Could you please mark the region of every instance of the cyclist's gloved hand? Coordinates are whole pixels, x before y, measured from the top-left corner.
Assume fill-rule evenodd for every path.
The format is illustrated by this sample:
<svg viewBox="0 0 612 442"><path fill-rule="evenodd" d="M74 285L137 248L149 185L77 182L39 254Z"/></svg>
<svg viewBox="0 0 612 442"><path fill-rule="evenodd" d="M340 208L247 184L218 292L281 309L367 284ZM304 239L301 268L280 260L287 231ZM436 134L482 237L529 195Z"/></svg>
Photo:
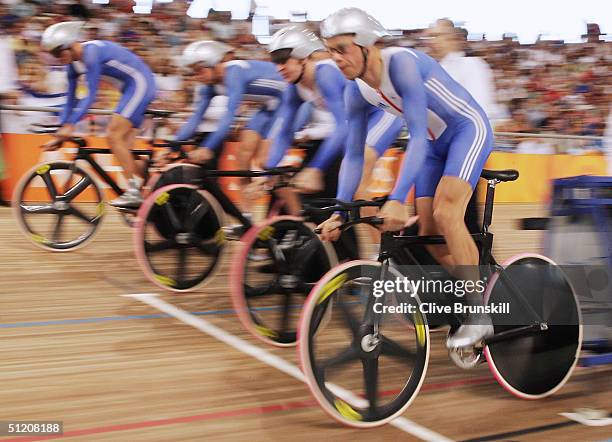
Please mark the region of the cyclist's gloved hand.
<svg viewBox="0 0 612 442"><path fill-rule="evenodd" d="M266 192L267 188L268 177L264 176L260 177L254 177L242 190L243 195L246 201L253 203L264 196Z"/></svg>
<svg viewBox="0 0 612 442"><path fill-rule="evenodd" d="M67 124L58 129L58 130L55 135L59 138L65 139L72 138L74 129L73 125Z"/></svg>
<svg viewBox="0 0 612 442"><path fill-rule="evenodd" d="M419 216L410 217L409 214L408 207L396 200L389 200L384 205L379 212L377 216L384 219L384 223L379 228L380 230L393 232L402 230L405 228L410 226L416 222Z"/></svg>
<svg viewBox="0 0 612 442"><path fill-rule="evenodd" d="M45 151L52 151L56 150L60 147L61 147L63 143L63 139L58 137L53 139L41 146L44 152Z"/></svg>
<svg viewBox="0 0 612 442"><path fill-rule="evenodd" d="M188 161L195 164L203 164L211 160L214 156L214 152L209 148L203 147L204 148L199 148L192 151L188 153Z"/></svg>
<svg viewBox="0 0 612 442"><path fill-rule="evenodd" d="M176 162L180 160L185 158L185 157L182 151L167 151L157 158L156 159L152 167L162 168L171 163Z"/></svg>
<svg viewBox="0 0 612 442"><path fill-rule="evenodd" d="M316 227L321 230L320 236L322 240L333 241L338 240L341 234L339 227L343 224L344 220L340 214L333 214L331 217Z"/></svg>

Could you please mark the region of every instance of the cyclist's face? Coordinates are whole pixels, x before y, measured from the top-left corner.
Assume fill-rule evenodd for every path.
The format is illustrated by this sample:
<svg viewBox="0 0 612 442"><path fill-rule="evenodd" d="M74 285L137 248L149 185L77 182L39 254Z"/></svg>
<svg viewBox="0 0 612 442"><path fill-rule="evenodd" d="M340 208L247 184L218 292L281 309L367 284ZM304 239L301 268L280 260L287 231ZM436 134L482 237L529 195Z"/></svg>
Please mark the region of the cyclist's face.
<svg viewBox="0 0 612 442"><path fill-rule="evenodd" d="M353 42L353 36L349 35L340 35L325 40L325 44L330 52L333 59L346 77L351 80L355 79L362 71L363 68L364 58L360 47Z"/></svg>
<svg viewBox="0 0 612 442"><path fill-rule="evenodd" d="M68 49L56 49L50 52L62 65L66 65L72 62L73 60L72 54L70 50Z"/></svg>
<svg viewBox="0 0 612 442"><path fill-rule="evenodd" d="M195 73L195 79L199 82L203 83L207 85L214 85L215 81L214 69L209 67L198 66L194 69Z"/></svg>
<svg viewBox="0 0 612 442"><path fill-rule="evenodd" d="M303 67L304 62L295 58L290 57L283 63L278 63L277 66L278 71L286 82L292 83L298 79L302 73Z"/></svg>

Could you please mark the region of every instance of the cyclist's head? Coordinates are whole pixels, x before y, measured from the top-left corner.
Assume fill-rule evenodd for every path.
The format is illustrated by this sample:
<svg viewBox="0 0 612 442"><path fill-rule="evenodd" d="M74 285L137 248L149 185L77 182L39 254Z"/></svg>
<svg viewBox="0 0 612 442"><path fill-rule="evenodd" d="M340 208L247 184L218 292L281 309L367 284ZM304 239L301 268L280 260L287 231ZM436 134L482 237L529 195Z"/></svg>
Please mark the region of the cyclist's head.
<svg viewBox="0 0 612 442"><path fill-rule="evenodd" d="M276 32L273 36L268 46L268 50L271 56L272 62L276 64L279 71L286 81L296 83L300 81L304 72L304 61L315 52L320 51L326 51L325 47L316 35L308 29L297 26L288 26Z"/></svg>
<svg viewBox="0 0 612 442"><path fill-rule="evenodd" d="M48 27L43 33L41 41L41 46L43 50L50 53L64 64L74 61L74 57L70 50L74 44L79 41L81 32L84 22L78 21L56 23Z"/></svg>
<svg viewBox="0 0 612 442"><path fill-rule="evenodd" d="M366 71L368 53L378 40L389 35L383 26L378 21L361 9L355 8L344 8L332 14L321 23L321 35L334 60L347 78L354 79L363 75Z"/></svg>
<svg viewBox="0 0 612 442"><path fill-rule="evenodd" d="M189 73L195 76L197 80L207 84L213 84L219 81L216 69L219 65L230 57L234 49L231 46L218 42L206 40L202 40L190 44L184 49L182 57L182 63Z"/></svg>

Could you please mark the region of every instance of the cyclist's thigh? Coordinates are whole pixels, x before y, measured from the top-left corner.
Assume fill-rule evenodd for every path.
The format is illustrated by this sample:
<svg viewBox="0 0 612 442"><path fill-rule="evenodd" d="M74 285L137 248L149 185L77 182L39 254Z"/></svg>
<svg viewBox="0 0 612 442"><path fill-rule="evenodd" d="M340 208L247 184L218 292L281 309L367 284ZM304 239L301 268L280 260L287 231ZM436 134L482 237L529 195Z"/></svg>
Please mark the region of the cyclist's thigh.
<svg viewBox="0 0 612 442"><path fill-rule="evenodd" d="M130 84L124 89L123 94L114 112L130 121L135 128L139 128L143 121L146 109L155 97L155 86L146 82L135 82Z"/></svg>
<svg viewBox="0 0 612 442"><path fill-rule="evenodd" d="M438 184L443 174L446 160L445 153L445 146L440 142L436 142L428 141L428 153L424 161L419 173L415 181L415 198L421 198L428 197L433 198Z"/></svg>
<svg viewBox="0 0 612 442"><path fill-rule="evenodd" d="M492 131L487 120L481 118L478 124L470 122L459 126L453 136L449 143L447 159L444 170L444 175L457 177L469 183L473 190L476 186L485 163L493 147L493 138Z"/></svg>
<svg viewBox="0 0 612 442"><path fill-rule="evenodd" d="M268 110L264 107L261 107L249 121L245 127L245 129L250 130L257 132L263 139L267 136L269 131L272 124L274 112Z"/></svg>
<svg viewBox="0 0 612 442"><path fill-rule="evenodd" d="M402 129L404 123L403 119L381 110L372 113L368 119L368 130L365 144L375 149L378 157L382 156L386 150L390 147L397 138Z"/></svg>

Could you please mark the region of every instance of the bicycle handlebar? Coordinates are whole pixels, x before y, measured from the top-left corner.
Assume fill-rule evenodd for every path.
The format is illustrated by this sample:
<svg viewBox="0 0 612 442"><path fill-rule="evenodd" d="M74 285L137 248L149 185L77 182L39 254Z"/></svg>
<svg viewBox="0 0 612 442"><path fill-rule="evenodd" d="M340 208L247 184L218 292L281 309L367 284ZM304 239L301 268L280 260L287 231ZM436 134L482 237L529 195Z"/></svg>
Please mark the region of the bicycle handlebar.
<svg viewBox="0 0 612 442"><path fill-rule="evenodd" d="M383 197L375 198L372 200L359 200L348 202L335 199L321 199L308 201L306 205L308 211L312 213L317 213L321 214L337 212L347 212L364 207L381 207L387 200L387 196ZM318 207L312 205L314 204L330 204L331 203L332 205L324 207Z"/></svg>
<svg viewBox="0 0 612 442"><path fill-rule="evenodd" d="M209 176L220 177L248 177L252 178L257 177L272 176L276 176L299 172L300 168L285 166L262 170L256 170L252 171L248 170L217 170L205 169Z"/></svg>
<svg viewBox="0 0 612 442"><path fill-rule="evenodd" d="M341 224L338 228L342 231L346 230L351 227L358 224L368 224L373 226L376 225L382 225L385 219L374 216L368 216L345 222L345 223ZM323 233L321 228L315 228L314 232L317 234Z"/></svg>

